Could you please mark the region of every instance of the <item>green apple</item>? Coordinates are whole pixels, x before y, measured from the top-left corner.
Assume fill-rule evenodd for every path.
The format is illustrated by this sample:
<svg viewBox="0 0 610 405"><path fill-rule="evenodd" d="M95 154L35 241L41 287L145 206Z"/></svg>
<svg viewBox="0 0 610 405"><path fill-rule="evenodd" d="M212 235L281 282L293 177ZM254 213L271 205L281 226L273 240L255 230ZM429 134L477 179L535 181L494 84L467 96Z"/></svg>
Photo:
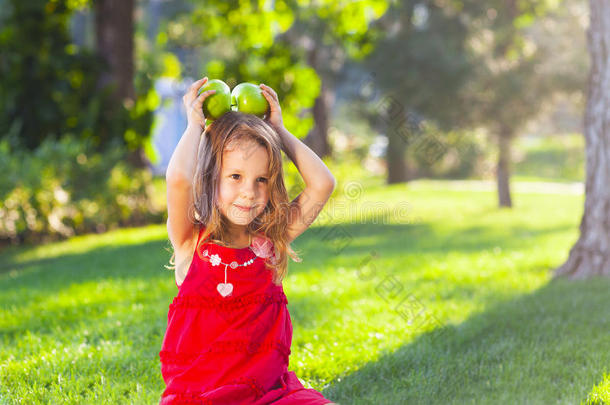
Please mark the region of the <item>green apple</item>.
<svg viewBox="0 0 610 405"><path fill-rule="evenodd" d="M205 85L200 88L198 92L198 96L203 92L209 90L216 90L214 94L209 95L204 101L202 107L203 113L205 117L214 120L220 117L231 109L231 94L230 87L224 82L218 79L214 79L208 81Z"/></svg>
<svg viewBox="0 0 610 405"><path fill-rule="evenodd" d="M236 107L237 111L250 114L256 115L262 118L269 108L269 104L263 94L261 89L258 85L251 83L240 83L231 91L231 104Z"/></svg>

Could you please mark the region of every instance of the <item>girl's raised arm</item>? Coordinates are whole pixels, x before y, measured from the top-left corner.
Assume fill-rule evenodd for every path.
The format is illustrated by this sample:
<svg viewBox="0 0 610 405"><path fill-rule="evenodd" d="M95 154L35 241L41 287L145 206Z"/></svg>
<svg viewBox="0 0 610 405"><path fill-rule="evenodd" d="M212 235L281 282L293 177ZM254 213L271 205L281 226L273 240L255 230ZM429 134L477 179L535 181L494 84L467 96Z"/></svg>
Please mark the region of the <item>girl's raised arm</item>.
<svg viewBox="0 0 610 405"><path fill-rule="evenodd" d="M193 222L189 215L190 209L193 204L192 189L192 183L197 161L197 155L202 133L205 127L205 119L201 107L204 99L215 90L206 91L197 97L197 90L208 81L206 77L193 83L189 88L183 98L183 102L186 109L188 125L171 157L166 172L168 218L167 225L169 238L175 251L183 249L186 245L192 241L196 230Z"/></svg>
<svg viewBox="0 0 610 405"><path fill-rule="evenodd" d="M270 105L270 111L266 120L276 131L282 139L283 150L296 166L306 185L305 189L290 203L288 215L290 219L290 224L288 228L289 243L306 230L314 221L330 197L336 185L336 180L322 160L308 147L284 127L278 97L274 90L268 86L260 84L263 93Z"/></svg>
<svg viewBox="0 0 610 405"><path fill-rule="evenodd" d="M278 131L282 139L283 145L283 149L288 156L294 163L302 177L306 185L304 190L290 203L289 210L290 224L288 228L288 241L290 242L295 239L309 227L314 221L330 197L336 185L336 181L334 177L322 160L309 147L284 128L283 128Z"/></svg>

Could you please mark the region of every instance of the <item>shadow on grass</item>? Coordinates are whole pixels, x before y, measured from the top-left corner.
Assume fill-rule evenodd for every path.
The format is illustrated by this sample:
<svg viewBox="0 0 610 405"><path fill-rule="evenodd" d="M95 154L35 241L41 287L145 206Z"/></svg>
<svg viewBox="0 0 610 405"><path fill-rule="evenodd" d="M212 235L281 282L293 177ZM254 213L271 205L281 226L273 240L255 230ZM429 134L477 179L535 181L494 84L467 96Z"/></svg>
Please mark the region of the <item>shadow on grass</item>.
<svg viewBox="0 0 610 405"><path fill-rule="evenodd" d="M610 367L610 342L606 336L610 327L610 312L607 305L610 300L610 280L600 278L586 281L555 280L534 292L514 299L494 304L486 311L474 315L460 325L447 325L425 333L396 351L382 355L376 362L367 364L357 371L335 382L322 393L340 404L423 404L440 403L471 404L495 404L502 403L519 404L580 403ZM408 325L404 322L395 327L408 329Z"/></svg>
<svg viewBox="0 0 610 405"><path fill-rule="evenodd" d="M166 241L155 241L134 245L117 245L102 247L82 253L65 254L59 257L30 260L15 263L9 258L0 255L0 275L9 272L17 272L15 280L9 278L2 281L6 285L14 283L25 284L35 289L42 277L45 283L42 287L43 291L54 292L65 287L67 283L76 283L99 280L117 277L126 279L139 278L146 279L152 274L165 274L157 272L163 270L168 276L171 272L164 270L163 265L168 263L170 255L165 249L167 245ZM27 273L22 275L17 274L21 272Z"/></svg>
<svg viewBox="0 0 610 405"><path fill-rule="evenodd" d="M400 256L411 253L427 254L457 252L470 253L499 247L503 250L516 250L530 247L533 240L541 236L573 230L574 226L569 224L558 226L550 226L543 229L534 229L524 226L515 226L499 229L486 226L475 226L459 230L443 232L426 223L402 224L377 224L373 223L353 224L346 223L311 228L302 235L295 244L302 256L316 263L336 256L347 257L353 256L362 257L374 251L385 257ZM308 268L304 259L304 266L298 266L296 270Z"/></svg>

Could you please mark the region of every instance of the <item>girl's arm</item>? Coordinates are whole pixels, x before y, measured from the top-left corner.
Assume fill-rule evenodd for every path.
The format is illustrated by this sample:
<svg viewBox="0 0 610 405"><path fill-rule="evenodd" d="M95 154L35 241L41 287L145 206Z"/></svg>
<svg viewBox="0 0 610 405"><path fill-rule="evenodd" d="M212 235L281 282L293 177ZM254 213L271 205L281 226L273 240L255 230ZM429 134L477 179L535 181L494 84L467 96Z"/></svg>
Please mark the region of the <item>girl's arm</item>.
<svg viewBox="0 0 610 405"><path fill-rule="evenodd" d="M307 187L313 189L330 190L332 194L336 182L334 177L322 160L310 148L288 131L285 127L281 127L278 132L282 140L283 146L283 150L296 166L300 173Z"/></svg>
<svg viewBox="0 0 610 405"><path fill-rule="evenodd" d="M193 204L192 187L193 175L188 175L193 171L196 158L196 153L201 135L200 128L188 125L173 154L166 172L167 205L168 215L167 226L168 236L172 245L174 252L186 248L188 243L192 240L195 232L194 219L189 217L190 208Z"/></svg>
<svg viewBox="0 0 610 405"><path fill-rule="evenodd" d="M197 91L208 79L204 78L192 84L184 96L183 101L186 109L188 125L171 157L166 173L168 219L167 223L168 235L174 251L180 250L192 241L195 233L194 219L188 216L193 203L192 190L192 183L197 161L197 155L202 134L205 124L205 119L203 115L201 105L203 100L214 91L205 91L197 98Z"/></svg>
<svg viewBox="0 0 610 405"><path fill-rule="evenodd" d="M189 123L179 141L171 157L166 170L166 180L172 180L176 179L192 181L196 167L198 150L203 130L200 126Z"/></svg>
<svg viewBox="0 0 610 405"><path fill-rule="evenodd" d="M336 181L334 177L322 160L308 147L301 141L283 127L279 131L283 144L283 150L294 163L302 177L306 185L305 189L292 201L289 207L289 211L290 224L288 228L288 241L291 242L302 233L310 226L321 211L333 192L336 185Z"/></svg>
<svg viewBox="0 0 610 405"><path fill-rule="evenodd" d="M281 138L284 151L296 166L306 185L305 189L290 203L288 216L290 220L290 224L288 228L289 242L295 239L311 225L328 200L336 185L335 178L320 158L307 146L288 131L283 125L278 98L274 90L268 86L261 84L261 88L270 105L270 111L266 120L274 128Z"/></svg>
<svg viewBox="0 0 610 405"><path fill-rule="evenodd" d="M187 119L187 127L171 157L166 172L166 180L179 178L180 180L186 179L192 181L196 166L200 139L205 127L205 118L203 115L202 104L206 97L214 93L216 90L209 90L197 96L198 91L207 81L207 76L191 85L183 97L183 103L186 111Z"/></svg>

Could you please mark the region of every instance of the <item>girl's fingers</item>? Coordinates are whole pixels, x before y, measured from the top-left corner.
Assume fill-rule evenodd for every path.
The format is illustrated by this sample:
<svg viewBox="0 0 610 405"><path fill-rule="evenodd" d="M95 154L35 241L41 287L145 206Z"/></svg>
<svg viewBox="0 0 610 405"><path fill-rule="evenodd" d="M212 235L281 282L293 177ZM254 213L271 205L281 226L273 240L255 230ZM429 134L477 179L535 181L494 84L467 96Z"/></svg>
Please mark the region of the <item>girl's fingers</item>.
<svg viewBox="0 0 610 405"><path fill-rule="evenodd" d="M261 83L259 86L263 92L269 92L270 88L264 84Z"/></svg>
<svg viewBox="0 0 610 405"><path fill-rule="evenodd" d="M205 81L207 81L207 77L204 77L200 79L191 84L190 88L192 89L195 88L198 90Z"/></svg>
<svg viewBox="0 0 610 405"><path fill-rule="evenodd" d="M199 99L203 100L202 101L210 95L215 93L217 91L215 90L208 90L204 92L203 92L199 95Z"/></svg>
<svg viewBox="0 0 610 405"><path fill-rule="evenodd" d="M263 90L266 90L277 102L278 98L277 93L270 87L264 84L262 84L260 85Z"/></svg>
<svg viewBox="0 0 610 405"><path fill-rule="evenodd" d="M197 93L201 86L207 82L207 77L198 80L191 84L186 92L183 97L183 102L184 100L185 104L190 104L193 100L197 98Z"/></svg>
<svg viewBox="0 0 610 405"><path fill-rule="evenodd" d="M277 100L268 92L264 90L262 92L269 102L269 108L270 112L273 111L275 111L279 109L279 104Z"/></svg>
<svg viewBox="0 0 610 405"><path fill-rule="evenodd" d="M276 98L274 98L272 94L269 92L265 90L262 91L262 92L265 97L271 102L269 103L276 103L278 102Z"/></svg>
<svg viewBox="0 0 610 405"><path fill-rule="evenodd" d="M277 100L277 95L273 93L273 91L268 89L268 88L263 91L266 91L276 102Z"/></svg>
<svg viewBox="0 0 610 405"><path fill-rule="evenodd" d="M270 94L266 93L265 95L269 103L269 109L270 111L274 111L277 109L276 104L277 106L277 102Z"/></svg>
<svg viewBox="0 0 610 405"><path fill-rule="evenodd" d="M189 88L189 92L195 95L196 95L197 91L207 82L207 77L205 77L203 78L198 80L193 83Z"/></svg>
<svg viewBox="0 0 610 405"><path fill-rule="evenodd" d="M210 90L203 92L198 96L194 97L191 102L191 105L196 105L201 106L206 98L212 94L215 93L216 90Z"/></svg>

